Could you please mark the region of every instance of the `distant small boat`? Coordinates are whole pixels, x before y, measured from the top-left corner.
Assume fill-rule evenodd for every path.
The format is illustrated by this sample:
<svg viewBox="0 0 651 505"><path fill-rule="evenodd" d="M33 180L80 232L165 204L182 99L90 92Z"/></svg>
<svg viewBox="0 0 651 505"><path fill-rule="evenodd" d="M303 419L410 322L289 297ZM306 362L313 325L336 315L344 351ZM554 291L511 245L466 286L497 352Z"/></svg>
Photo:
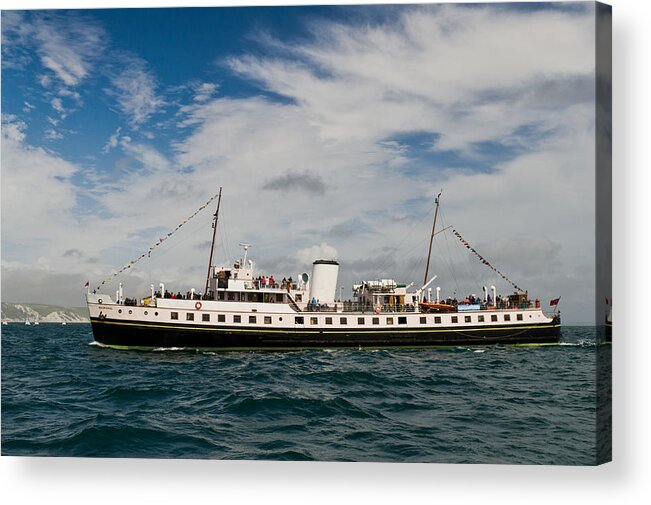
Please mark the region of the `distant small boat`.
<svg viewBox="0 0 651 505"><path fill-rule="evenodd" d="M68 324L64 321L60 324L64 325Z"/></svg>
<svg viewBox="0 0 651 505"><path fill-rule="evenodd" d="M8 321L4 320L2 321L2 325L8 325Z"/></svg>
<svg viewBox="0 0 651 505"><path fill-rule="evenodd" d="M31 324L27 318L25 321L25 325L31 325Z"/></svg>

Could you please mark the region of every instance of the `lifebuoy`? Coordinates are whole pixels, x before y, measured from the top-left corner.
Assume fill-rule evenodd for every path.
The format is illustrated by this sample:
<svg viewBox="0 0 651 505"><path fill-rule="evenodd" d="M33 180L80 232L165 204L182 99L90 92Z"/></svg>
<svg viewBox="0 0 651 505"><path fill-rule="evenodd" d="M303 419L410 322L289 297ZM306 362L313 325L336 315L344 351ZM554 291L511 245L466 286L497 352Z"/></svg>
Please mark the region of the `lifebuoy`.
<svg viewBox="0 0 651 505"><path fill-rule="evenodd" d="M375 313L379 314L381 312L381 308L380 306L376 306L374 310L375 312Z"/></svg>
<svg viewBox="0 0 651 505"><path fill-rule="evenodd" d="M199 301L198 300L195 304L195 308L198 310L200 310L202 307L202 303Z"/></svg>

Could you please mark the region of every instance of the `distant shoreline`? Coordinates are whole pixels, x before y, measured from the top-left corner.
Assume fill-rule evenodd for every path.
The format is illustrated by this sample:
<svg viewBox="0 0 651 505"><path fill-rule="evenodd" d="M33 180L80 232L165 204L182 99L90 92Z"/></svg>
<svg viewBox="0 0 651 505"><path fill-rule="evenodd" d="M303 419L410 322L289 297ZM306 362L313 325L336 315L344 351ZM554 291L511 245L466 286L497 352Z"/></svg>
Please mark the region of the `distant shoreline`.
<svg viewBox="0 0 651 505"><path fill-rule="evenodd" d="M37 325L61 325L64 323L60 321L39 321ZM90 320L83 321L65 321L66 325L73 324L90 324ZM9 324L25 324L25 320L3 320L4 323L5 321ZM30 325L35 325L34 322L30 321Z"/></svg>

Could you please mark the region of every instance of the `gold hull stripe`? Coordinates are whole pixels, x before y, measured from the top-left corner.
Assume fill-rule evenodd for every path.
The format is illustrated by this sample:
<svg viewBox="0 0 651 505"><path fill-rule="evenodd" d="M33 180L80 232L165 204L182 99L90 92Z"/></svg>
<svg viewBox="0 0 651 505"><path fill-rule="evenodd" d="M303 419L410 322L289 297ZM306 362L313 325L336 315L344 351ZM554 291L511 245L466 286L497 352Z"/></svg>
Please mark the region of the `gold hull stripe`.
<svg viewBox="0 0 651 505"><path fill-rule="evenodd" d="M374 346L370 345L362 346L308 346L286 347L188 347L174 348L174 351L192 351L217 352L226 351L230 352L255 351L270 351L268 352L289 351L336 350L396 350L419 349L455 349L461 347L494 347L495 345L476 344L442 345L406 345L384 346ZM102 347L118 350L152 351L156 349L163 351L168 350L164 347L144 346L136 346L105 344L101 344ZM498 344L511 347L531 347L558 346L561 344L554 342L549 343L532 343Z"/></svg>

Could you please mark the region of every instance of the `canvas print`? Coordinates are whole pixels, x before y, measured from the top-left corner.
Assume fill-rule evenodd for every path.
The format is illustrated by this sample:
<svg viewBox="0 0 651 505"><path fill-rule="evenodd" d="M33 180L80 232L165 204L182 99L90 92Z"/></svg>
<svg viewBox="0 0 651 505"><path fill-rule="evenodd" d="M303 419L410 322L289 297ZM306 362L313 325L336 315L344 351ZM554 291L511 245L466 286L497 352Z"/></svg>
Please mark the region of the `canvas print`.
<svg viewBox="0 0 651 505"><path fill-rule="evenodd" d="M591 2L556 3L299 6L2 11L2 456L49 456L595 465L611 460L610 355L613 339L611 277L611 117L610 6Z"/></svg>

